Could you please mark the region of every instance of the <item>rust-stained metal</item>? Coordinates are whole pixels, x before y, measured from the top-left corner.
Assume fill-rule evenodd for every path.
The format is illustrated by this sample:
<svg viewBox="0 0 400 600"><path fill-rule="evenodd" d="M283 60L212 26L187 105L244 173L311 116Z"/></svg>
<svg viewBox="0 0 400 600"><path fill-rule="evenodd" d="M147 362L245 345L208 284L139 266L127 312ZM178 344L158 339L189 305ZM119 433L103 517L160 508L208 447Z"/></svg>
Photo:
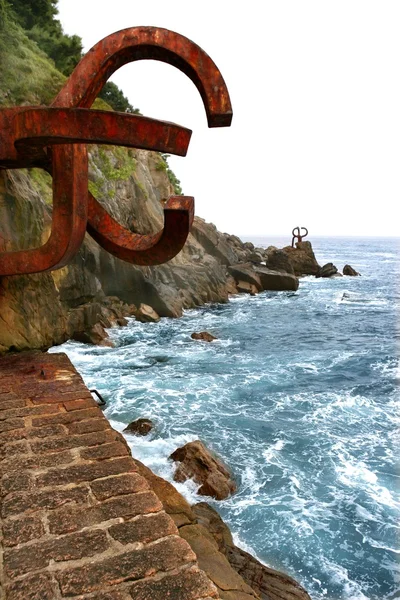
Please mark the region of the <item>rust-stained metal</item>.
<svg viewBox="0 0 400 600"><path fill-rule="evenodd" d="M0 253L0 275L24 274L60 268L69 262L80 248L86 229L101 246L117 257L134 264L153 265L168 261L182 249L187 237L194 217L194 198L173 195L164 206L164 228L154 235L142 235L133 233L117 223L88 191L87 143L121 145L185 156L190 141L191 131L178 125L131 114L89 110L92 103L112 73L125 64L143 59L154 59L173 65L186 74L194 83L200 92L206 112L209 127L229 126L233 117L228 91L219 70L207 54L195 44L183 36L165 29L150 27L136 27L117 32L103 39L84 56L50 107L17 107L0 110L0 168L40 167L47 170L53 176L53 216L51 233L47 242L39 248L14 252Z"/></svg>
<svg viewBox="0 0 400 600"><path fill-rule="evenodd" d="M308 234L308 229L304 227L295 227L292 231L292 247L294 247L296 237L298 241L298 242L302 242L303 238L307 236ZM305 234L301 234L301 230L305 230Z"/></svg>

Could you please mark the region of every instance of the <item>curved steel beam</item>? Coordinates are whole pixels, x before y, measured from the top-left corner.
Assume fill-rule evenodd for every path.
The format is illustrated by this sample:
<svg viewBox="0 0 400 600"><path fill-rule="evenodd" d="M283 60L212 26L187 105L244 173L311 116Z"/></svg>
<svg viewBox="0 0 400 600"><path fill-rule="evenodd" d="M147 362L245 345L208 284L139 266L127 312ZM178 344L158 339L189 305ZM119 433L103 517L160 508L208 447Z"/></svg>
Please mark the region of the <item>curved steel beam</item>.
<svg viewBox="0 0 400 600"><path fill-rule="evenodd" d="M13 275L33 273L56 269L66 265L77 253L83 241L87 224L87 202L82 202L82 198L87 198L88 191L87 166L88 162L86 145L77 144L54 147L52 151L53 202L52 226L50 236L46 243L39 248L12 252L0 253L0 275Z"/></svg>
<svg viewBox="0 0 400 600"><path fill-rule="evenodd" d="M119 68L125 64L143 59L153 59L173 65L186 74L195 84L201 95L206 112L209 127L229 126L232 119L232 110L228 90L220 72L213 61L202 49L187 38L169 30L152 27L136 27L117 32L101 40L83 57L54 101L52 106L74 107L90 107L109 77ZM164 229L152 236L141 235L130 232L121 226L110 216L96 199L89 192L88 232L103 247L115 256L133 264L148 265L156 265L169 260L180 251L189 232L193 217L190 212L194 207L182 209L185 203L178 204L176 199L168 203L164 211ZM155 143L152 150L162 151ZM186 216L182 217L182 210L188 210ZM174 210L179 210L179 215L174 216ZM177 154L176 150L170 150L170 154ZM185 237L183 227L187 227Z"/></svg>
<svg viewBox="0 0 400 600"><path fill-rule="evenodd" d="M224 79L212 59L196 44L183 35L162 28L141 26L121 30L104 38L89 50L79 63L53 102L52 106L79 107L90 108L101 89L113 73L125 64L144 59L152 59L167 63L179 69L192 80L201 95L207 116L209 127L223 127L231 124L233 114L229 95Z"/></svg>
<svg viewBox="0 0 400 600"><path fill-rule="evenodd" d="M133 233L116 222L102 206L95 202L93 197L89 193L88 212L88 232L102 247L115 256L128 262L133 262L138 265L147 266L161 264L173 258L184 246L194 218L194 198L183 196L171 196L164 207L164 228L156 234L150 235L142 235Z"/></svg>

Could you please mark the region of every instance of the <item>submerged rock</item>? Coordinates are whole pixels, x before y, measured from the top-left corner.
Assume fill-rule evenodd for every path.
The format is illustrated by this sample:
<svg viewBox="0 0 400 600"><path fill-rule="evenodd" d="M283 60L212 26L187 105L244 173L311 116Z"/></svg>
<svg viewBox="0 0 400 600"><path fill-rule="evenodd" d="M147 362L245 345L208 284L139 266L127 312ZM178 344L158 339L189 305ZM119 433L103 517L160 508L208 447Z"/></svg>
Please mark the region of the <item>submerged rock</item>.
<svg viewBox="0 0 400 600"><path fill-rule="evenodd" d="M208 332L204 331L202 332L195 333L197 332L195 332L191 334L191 338L196 340L200 340L208 342L212 342L213 341L217 338Z"/></svg>
<svg viewBox="0 0 400 600"><path fill-rule="evenodd" d="M318 278L328 278L334 276L338 274L338 270L336 266L332 263L328 263L321 267L317 274L315 276Z"/></svg>
<svg viewBox="0 0 400 600"><path fill-rule="evenodd" d="M152 430L154 426L153 422L149 419L143 418L139 418L129 424L123 431L134 435L141 436L145 436Z"/></svg>
<svg viewBox="0 0 400 600"><path fill-rule="evenodd" d="M360 273L358 272L353 268L350 265L346 264L343 269L343 275L350 276L360 276Z"/></svg>
<svg viewBox="0 0 400 600"><path fill-rule="evenodd" d="M200 440L196 440L187 444L173 452L169 458L179 463L174 475L174 480L181 483L188 479L192 479L201 486L197 492L201 495L205 495L213 497L218 500L224 499L236 491L237 487L230 473L221 460L213 456Z"/></svg>

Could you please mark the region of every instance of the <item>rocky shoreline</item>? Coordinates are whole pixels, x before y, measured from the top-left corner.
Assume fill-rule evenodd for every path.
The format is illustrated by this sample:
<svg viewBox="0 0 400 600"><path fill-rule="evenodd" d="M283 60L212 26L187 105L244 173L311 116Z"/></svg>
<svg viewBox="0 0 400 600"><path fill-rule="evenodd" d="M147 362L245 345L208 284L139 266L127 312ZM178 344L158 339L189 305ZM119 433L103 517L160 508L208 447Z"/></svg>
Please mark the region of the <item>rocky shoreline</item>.
<svg viewBox="0 0 400 600"><path fill-rule="evenodd" d="M329 276L337 272L319 265L309 242L300 242L294 247L258 249L250 242L242 242L237 236L219 232L214 225L195 216L191 232L182 251L168 263L154 267L142 267L126 263L105 252L88 234L78 254L68 266L53 272L0 278L0 353L30 349L46 349L70 339L95 343L107 343L104 329L114 324L123 325L125 316L138 316L142 304L149 307L161 317L180 317L183 310L212 302L227 302L230 295L240 293L256 294L264 290L298 290L298 277L304 275ZM101 201L110 214L124 226L136 232L151 235L162 228L164 199L173 194L173 189L164 170L160 170L160 154L132 149L126 158L133 167L132 174L118 178L121 168L110 181L101 177ZM48 237L51 226L51 178L37 179L36 169L0 172L0 252L40 246ZM99 152L95 149L90 152L90 179L96 182L100 176ZM108 162L116 167L125 159L108 147ZM142 310L141 320L147 320Z"/></svg>
<svg viewBox="0 0 400 600"><path fill-rule="evenodd" d="M217 588L221 600L311 600L310 596L302 586L291 577L284 573L266 566L251 555L234 544L230 530L216 511L207 502L200 502L191 506L172 484L156 475L140 461L133 459L139 472L147 481L162 503L164 510L173 520L181 537L187 541L196 555L199 566L207 575Z"/></svg>

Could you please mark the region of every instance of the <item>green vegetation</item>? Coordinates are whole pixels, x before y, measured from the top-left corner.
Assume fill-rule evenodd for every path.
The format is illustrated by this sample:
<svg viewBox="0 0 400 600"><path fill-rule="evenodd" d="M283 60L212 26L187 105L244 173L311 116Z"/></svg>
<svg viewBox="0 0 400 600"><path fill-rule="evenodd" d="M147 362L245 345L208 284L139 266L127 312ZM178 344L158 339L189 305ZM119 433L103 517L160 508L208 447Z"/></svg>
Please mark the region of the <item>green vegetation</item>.
<svg viewBox="0 0 400 600"><path fill-rule="evenodd" d="M49 105L58 93L70 73L82 56L82 42L78 36L70 36L64 33L60 22L57 18L57 0L0 0L0 106L29 105ZM136 161L131 150L119 147L100 146L95 158L97 167L104 175L103 181L91 181L89 184L91 192L98 197L104 192L104 181L108 181L127 180L135 171ZM133 107L120 89L113 82L107 82L93 104L93 108L140 114L138 109ZM51 189L50 176L38 169L32 169L30 172L35 186L48 202L51 198ZM165 170L176 194L182 194L180 183L168 164L168 155L164 154L160 156L160 169ZM107 194L111 197L115 192L111 189Z"/></svg>
<svg viewBox="0 0 400 600"><path fill-rule="evenodd" d="M64 33L60 22L56 17L58 12L57 5L57 0L16 0L0 0L0 31L3 24L7 23L7 28L12 21L21 27L28 38L36 43L39 48L53 61L56 69L65 75L69 75L83 56L82 39L76 35L71 36ZM107 82L98 96L115 110L120 112L139 113L139 109L133 107L115 83Z"/></svg>
<svg viewBox="0 0 400 600"><path fill-rule="evenodd" d="M47 205L52 206L52 180L51 176L47 172L42 169L33 168L28 170L31 180L35 189L36 189Z"/></svg>
<svg viewBox="0 0 400 600"><path fill-rule="evenodd" d="M5 27L0 27L0 105L4 106L25 104L49 104L64 83L65 78L54 66L51 60L38 47L36 43L29 39L18 25L10 19ZM5 15L7 20L9 14L6 9Z"/></svg>
<svg viewBox="0 0 400 600"><path fill-rule="evenodd" d="M168 159L170 155L162 153L160 156L160 160L156 166L156 170L161 171L165 171L171 184L173 187L175 195L183 195L182 188L180 184L181 183L174 173L170 168L168 163Z"/></svg>

